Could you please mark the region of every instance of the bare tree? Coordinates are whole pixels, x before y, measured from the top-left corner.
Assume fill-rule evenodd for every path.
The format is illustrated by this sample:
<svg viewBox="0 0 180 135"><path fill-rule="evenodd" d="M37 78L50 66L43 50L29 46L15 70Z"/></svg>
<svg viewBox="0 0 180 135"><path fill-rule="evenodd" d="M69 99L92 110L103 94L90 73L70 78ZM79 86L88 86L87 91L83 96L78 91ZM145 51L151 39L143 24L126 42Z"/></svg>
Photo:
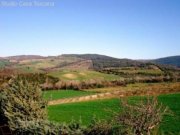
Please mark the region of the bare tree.
<svg viewBox="0 0 180 135"><path fill-rule="evenodd" d="M122 109L121 112L116 114L115 121L116 121L124 127L126 128L127 134L144 135L150 135L152 130L158 127L161 122L162 122L163 118L164 115L168 114L169 111L168 108L163 106L162 104L158 103L158 101L156 97L152 98L147 98L147 100L143 100L137 103L128 103L127 100L122 100L122 106L121 104Z"/></svg>

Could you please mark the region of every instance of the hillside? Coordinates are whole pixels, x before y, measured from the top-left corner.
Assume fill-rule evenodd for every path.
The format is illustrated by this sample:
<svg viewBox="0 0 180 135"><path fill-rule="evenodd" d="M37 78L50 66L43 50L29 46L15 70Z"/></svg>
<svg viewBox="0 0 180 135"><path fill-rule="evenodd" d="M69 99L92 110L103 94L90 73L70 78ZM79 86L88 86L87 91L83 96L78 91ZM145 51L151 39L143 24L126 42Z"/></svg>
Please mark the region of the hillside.
<svg viewBox="0 0 180 135"><path fill-rule="evenodd" d="M140 66L144 64L143 62L139 62L134 60L126 59L120 59L107 56L103 55L93 54L84 54L80 55L74 54L63 54L65 55L53 56L45 57L37 55L23 55L6 57L3 59L5 59L11 63L11 68L19 69L19 70L27 72L42 71L54 71L62 69L76 69L89 70L87 69L100 70L105 68L116 67L123 67ZM5 66L4 64L3 68Z"/></svg>
<svg viewBox="0 0 180 135"><path fill-rule="evenodd" d="M0 83L1 85L9 79L13 75L19 74L26 77L30 80L35 80L33 79L39 80L42 84L42 88L46 90L51 89L85 89L97 87L105 87L110 86L123 85L127 83L136 82L160 82L165 81L180 80L180 70L176 70L175 68L164 65L160 65L149 62L151 61L143 62L127 59L120 59L102 55L94 54L85 54L81 55L73 54L67 54L65 55L54 56L44 57L35 55L25 55L8 57L0 61L0 68L1 66L0 74L1 78Z"/></svg>
<svg viewBox="0 0 180 135"><path fill-rule="evenodd" d="M4 59L0 59L0 69L5 67L9 65L11 63L9 61Z"/></svg>
<svg viewBox="0 0 180 135"><path fill-rule="evenodd" d="M180 56L169 56L171 57L166 57L153 60L153 62L154 62L158 64L169 65L180 67Z"/></svg>
<svg viewBox="0 0 180 135"><path fill-rule="evenodd" d="M96 54L62 54L64 55L55 56L51 56L45 57L37 55L25 55L13 56L7 57L0 59L0 67L2 68L6 67L16 69L23 72L48 72L61 70L66 69L70 69L77 70L75 69L84 70L90 70L88 69L95 70L101 70L107 68L111 68L132 67L148 67L149 63L162 64L166 66L167 67L166 65L172 65L180 67L180 56L176 56L157 59L156 60L142 61L144 60L139 61L128 59L121 59L115 58L108 56Z"/></svg>
<svg viewBox="0 0 180 135"><path fill-rule="evenodd" d="M93 65L93 68L97 70L104 69L102 68L117 67L123 67L136 66L140 66L145 64L143 62L139 62L134 60L126 59L120 59L107 56L103 55L95 54L84 54L80 55L74 54L66 54L61 56L70 57L74 57L81 58L87 60L91 60Z"/></svg>
<svg viewBox="0 0 180 135"><path fill-rule="evenodd" d="M16 55L18 56L13 56L5 57L5 59L7 59L11 61L17 61L28 60L37 59L41 59L45 58L45 57L37 55Z"/></svg>

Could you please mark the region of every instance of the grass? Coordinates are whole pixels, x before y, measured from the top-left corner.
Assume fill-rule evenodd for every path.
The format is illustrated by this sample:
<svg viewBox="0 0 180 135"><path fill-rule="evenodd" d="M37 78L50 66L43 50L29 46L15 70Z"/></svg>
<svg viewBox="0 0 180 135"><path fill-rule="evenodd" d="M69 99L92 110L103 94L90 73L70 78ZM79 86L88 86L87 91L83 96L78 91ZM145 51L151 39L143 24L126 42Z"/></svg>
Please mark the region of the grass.
<svg viewBox="0 0 180 135"><path fill-rule="evenodd" d="M159 75L163 74L164 73L160 70L148 69L139 69L135 70L117 70L120 72L132 74L146 74Z"/></svg>
<svg viewBox="0 0 180 135"><path fill-rule="evenodd" d="M152 90L165 90L163 91L167 90L171 91L173 90L180 91L180 83L178 82L164 82L160 83L141 83L129 84L126 86L120 86L114 87L102 88L90 89L86 91L92 91L100 93L103 92L107 92L118 91L116 90L121 91L140 91L144 90L145 91L150 90L154 91Z"/></svg>
<svg viewBox="0 0 180 135"><path fill-rule="evenodd" d="M5 66L10 64L10 62L6 60L1 60L0 63L0 68L4 68Z"/></svg>
<svg viewBox="0 0 180 135"><path fill-rule="evenodd" d="M78 91L72 90L51 90L49 91L44 91L43 93L43 97L48 100L53 100L67 98L77 97L89 95L95 94L95 92Z"/></svg>
<svg viewBox="0 0 180 135"><path fill-rule="evenodd" d="M118 105L119 101L118 99L112 99L110 100L101 100L86 102L72 103L60 105L50 106L48 107L48 111L49 119L53 121L60 122L67 122L67 123L71 122L72 119L78 121L81 119L83 124L88 125L94 116L101 119L106 118L106 120L109 116L110 119L111 113L107 110L117 110Z"/></svg>
<svg viewBox="0 0 180 135"><path fill-rule="evenodd" d="M42 71L36 68L28 66L29 65L20 65L20 64L16 66L16 69L21 72L24 73L38 73L42 72Z"/></svg>
<svg viewBox="0 0 180 135"><path fill-rule="evenodd" d="M49 73L49 75L56 77L60 78L58 79L67 80L77 80L81 81L86 80L94 79L98 80L96 79L105 80L109 80L122 79L119 76L110 74L106 74L94 71L85 70L81 71L77 70L61 70L57 71Z"/></svg>
<svg viewBox="0 0 180 135"><path fill-rule="evenodd" d="M171 132L174 134L179 133L180 133L180 92L179 94L175 94L163 95L159 96L159 101L160 101L165 105L169 107L169 108L173 113L173 117L167 116L165 118L165 122L161 124L161 129L166 132L170 131Z"/></svg>
<svg viewBox="0 0 180 135"><path fill-rule="evenodd" d="M82 120L82 124L88 125L91 121L93 117L94 116L95 116L100 119L111 119L112 114L111 111L116 111L119 107L119 100L117 99L108 99L104 100L101 100L86 102L72 103L60 105L50 106L48 108L48 112L49 120L59 122L66 122L68 123L73 119L77 121L81 119ZM161 123L160 129L164 131L165 133L170 132L174 134L178 134L180 131L180 93L176 93L178 94L174 94L162 95L158 97L159 101L170 108L173 111L174 115L173 117L167 116L165 117L165 121L162 125ZM138 101L141 97L133 97L129 98L134 102Z"/></svg>
<svg viewBox="0 0 180 135"><path fill-rule="evenodd" d="M40 59L30 60L26 60L20 61L18 65L21 66L23 67L21 68L31 67L29 68L36 69L38 72L38 70L50 68L59 67L59 66L64 64L64 63L68 64L69 62L69 64L73 62L77 62L81 59L78 58L68 57L69 58L63 57L64 58L60 57L58 58L52 58ZM24 70L28 72L30 71Z"/></svg>

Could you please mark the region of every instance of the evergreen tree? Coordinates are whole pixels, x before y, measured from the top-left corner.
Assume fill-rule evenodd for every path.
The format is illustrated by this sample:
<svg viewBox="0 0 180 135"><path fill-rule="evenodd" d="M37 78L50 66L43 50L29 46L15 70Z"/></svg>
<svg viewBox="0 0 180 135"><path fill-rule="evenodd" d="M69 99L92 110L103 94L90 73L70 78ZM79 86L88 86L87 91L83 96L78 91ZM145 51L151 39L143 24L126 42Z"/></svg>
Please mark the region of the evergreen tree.
<svg viewBox="0 0 180 135"><path fill-rule="evenodd" d="M42 93L37 83L29 83L26 80L19 77L14 77L16 78L11 79L7 86L2 90L0 104L1 102L1 117L3 117L6 122L13 131L21 127L23 123L27 121L46 120L47 116L46 111L46 107L47 103L43 100L42 95Z"/></svg>

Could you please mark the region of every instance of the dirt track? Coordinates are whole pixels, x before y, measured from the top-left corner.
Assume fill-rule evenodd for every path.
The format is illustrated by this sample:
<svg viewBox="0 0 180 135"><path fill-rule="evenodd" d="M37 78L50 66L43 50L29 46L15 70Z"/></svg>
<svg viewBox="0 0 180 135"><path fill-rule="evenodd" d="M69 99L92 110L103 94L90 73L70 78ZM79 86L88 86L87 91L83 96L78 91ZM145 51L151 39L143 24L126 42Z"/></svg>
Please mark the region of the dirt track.
<svg viewBox="0 0 180 135"><path fill-rule="evenodd" d="M103 93L92 95L79 97L71 98L62 99L49 101L48 104L49 105L54 105L67 103L80 102L85 101L89 101L93 100L102 99L111 98L119 96L123 96L124 95L120 95L116 92L112 93L108 92L107 93Z"/></svg>
<svg viewBox="0 0 180 135"><path fill-rule="evenodd" d="M172 91L166 90L154 90L142 91L144 90L140 91L119 91L111 92L101 93L93 95L78 97L62 99L54 100L48 102L48 105L53 105L69 103L79 102L88 101L96 100L101 99L106 99L115 97L119 97L136 96L151 95L155 95L171 93L180 92L179 88L178 90L170 90Z"/></svg>

